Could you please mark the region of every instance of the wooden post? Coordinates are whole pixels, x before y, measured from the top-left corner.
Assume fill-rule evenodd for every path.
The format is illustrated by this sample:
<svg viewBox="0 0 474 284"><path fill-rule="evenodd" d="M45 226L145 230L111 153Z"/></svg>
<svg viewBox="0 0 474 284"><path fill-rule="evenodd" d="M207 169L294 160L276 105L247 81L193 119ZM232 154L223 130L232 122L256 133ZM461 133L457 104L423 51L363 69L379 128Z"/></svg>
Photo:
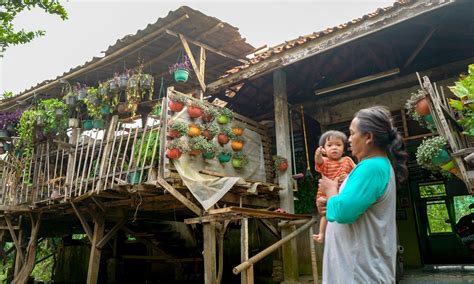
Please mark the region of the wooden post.
<svg viewBox="0 0 474 284"><path fill-rule="evenodd" d="M289 135L289 122L286 83L286 75L284 71L280 69L273 72L274 99L275 113L275 119L276 143L277 155L287 158L289 164L288 167L292 169L291 160L291 151ZM297 247L296 240L293 239L282 247L283 254L284 282L297 282L299 277L297 257ZM294 213L294 200L292 188L291 171L287 171L283 174L279 175L279 186L283 189L279 191L280 200L280 207L289 213ZM285 237L294 231L294 227L286 227L282 229L282 237Z"/></svg>
<svg viewBox="0 0 474 284"><path fill-rule="evenodd" d="M98 278L100 262L101 254L101 249L97 248L98 243L102 240L104 234L105 222L104 218L102 214L97 214L96 218L94 218L94 230L91 247L88 270L87 281L88 284L93 284L98 283Z"/></svg>
<svg viewBox="0 0 474 284"><path fill-rule="evenodd" d="M204 260L204 278L205 284L212 284L216 283L216 227L215 222L203 223L203 234L204 242L203 246L204 254L203 252Z"/></svg>
<svg viewBox="0 0 474 284"><path fill-rule="evenodd" d="M111 157L109 157L111 153L112 147L112 143L111 143L115 136L115 132L116 126L118 122L118 115L114 115L111 120L110 123L109 127L106 132L103 138L105 141L105 147L102 156L102 158L99 171L99 181L97 184L96 191L99 192L105 184L106 180L101 180L103 179L106 172L108 162Z"/></svg>
<svg viewBox="0 0 474 284"><path fill-rule="evenodd" d="M241 263L247 261L249 257L248 250L249 246L248 239L248 218L242 218L241 223ZM246 270L241 273L241 283L247 283L247 270Z"/></svg>
<svg viewBox="0 0 474 284"><path fill-rule="evenodd" d="M317 257L315 243L312 237L314 233L313 226L311 226L308 231L309 231L310 250L312 267L313 283L315 284L319 284L318 274Z"/></svg>

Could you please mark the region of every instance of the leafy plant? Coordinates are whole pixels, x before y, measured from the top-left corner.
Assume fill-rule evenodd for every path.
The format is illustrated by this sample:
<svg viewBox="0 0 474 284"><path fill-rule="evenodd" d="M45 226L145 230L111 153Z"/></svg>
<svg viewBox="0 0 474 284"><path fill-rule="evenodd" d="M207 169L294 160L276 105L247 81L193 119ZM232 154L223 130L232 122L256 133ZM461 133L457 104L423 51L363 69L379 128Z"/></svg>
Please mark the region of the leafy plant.
<svg viewBox="0 0 474 284"><path fill-rule="evenodd" d="M140 167L143 164L150 164L152 158L154 146L156 142L155 158L155 162L158 162L159 156L158 152L160 141L160 134L156 131L152 131L151 134L148 131L144 137L140 137L134 146L134 157ZM143 145L142 142L142 138L143 138ZM141 152L139 151L141 147Z"/></svg>
<svg viewBox="0 0 474 284"><path fill-rule="evenodd" d="M13 97L13 92L9 91L6 91L1 95L2 99L7 99Z"/></svg>
<svg viewBox="0 0 474 284"><path fill-rule="evenodd" d="M187 133L188 129L188 124L182 121L176 121L176 120L171 123L170 122L169 129L171 130L178 131L181 135L185 135Z"/></svg>
<svg viewBox="0 0 474 284"><path fill-rule="evenodd" d="M286 158L282 157L283 156L274 155L273 157L272 155L274 169L277 170L279 170L280 163L281 164L285 162L287 163L288 162Z"/></svg>
<svg viewBox="0 0 474 284"><path fill-rule="evenodd" d="M439 168L432 163L433 158L437 157L440 153L442 149L446 148L446 140L440 136L430 138L426 139L418 146L416 154L417 163L422 167L429 170L434 171L439 171Z"/></svg>
<svg viewBox="0 0 474 284"><path fill-rule="evenodd" d="M204 124L203 129L203 130L207 130L211 136L213 136L217 135L220 129L218 125L214 122L206 124Z"/></svg>
<svg viewBox="0 0 474 284"><path fill-rule="evenodd" d="M219 114L224 116L228 118L229 120L233 118L234 117L234 113L228 108L224 107L219 110Z"/></svg>
<svg viewBox="0 0 474 284"><path fill-rule="evenodd" d="M230 127L223 127L220 132L221 133L227 136L232 140L233 140L237 137L234 133Z"/></svg>
<svg viewBox="0 0 474 284"><path fill-rule="evenodd" d="M203 110L204 113L210 115L212 117L217 117L215 116L219 115L219 111L216 107L209 105L204 105Z"/></svg>
<svg viewBox="0 0 474 284"><path fill-rule="evenodd" d="M408 115L421 126L428 129L433 132L435 132L436 128L434 124L429 122L428 122L416 112L415 107L418 101L425 97L426 95L425 91L424 91L420 89L416 92L411 93L411 97L406 101L405 106Z"/></svg>
<svg viewBox="0 0 474 284"><path fill-rule="evenodd" d="M211 146L210 146L208 141L202 136L196 136L198 137L193 137L188 140L190 150L195 150L199 151L204 152L211 149Z"/></svg>
<svg viewBox="0 0 474 284"><path fill-rule="evenodd" d="M173 93L172 92L169 96L169 99L174 102L178 102L187 103L187 102L189 99L188 97Z"/></svg>
<svg viewBox="0 0 474 284"><path fill-rule="evenodd" d="M170 141L167 144L166 148L170 150L173 149L178 149L183 152L185 152L189 150L189 148L185 141L182 139L174 139Z"/></svg>
<svg viewBox="0 0 474 284"><path fill-rule="evenodd" d="M236 160L240 160L241 161L240 165L243 166L247 165L249 161L248 160L248 156L241 151L237 151L239 152L234 152L232 159Z"/></svg>
<svg viewBox="0 0 474 284"><path fill-rule="evenodd" d="M17 129L20 138L20 142L21 146L24 150L26 156L30 156L32 152L34 146L33 137L34 133L34 129L36 125L36 121L38 113L35 109L28 109L22 113Z"/></svg>
<svg viewBox="0 0 474 284"><path fill-rule="evenodd" d="M130 76L128 80L126 91L127 101L129 109L130 108L132 116L134 116L139 103L143 100L148 92L148 99L151 100L153 95L154 85L154 81L153 76L147 74L143 73L144 64L140 63L136 73ZM150 80L150 84L147 86L143 83L147 80Z"/></svg>
<svg viewBox="0 0 474 284"><path fill-rule="evenodd" d="M43 128L43 134L52 134L67 129L68 117L66 113L67 111L67 105L63 101L53 98L55 99L49 99L40 101L36 115L44 118L45 124ZM59 110L64 114L60 117L58 117L57 112Z"/></svg>
<svg viewBox="0 0 474 284"><path fill-rule="evenodd" d="M203 109L204 105L205 104L201 101L196 99L190 99L188 103L188 106L191 106L197 108Z"/></svg>
<svg viewBox="0 0 474 284"><path fill-rule="evenodd" d="M0 113L0 129L6 129L10 126L16 127L15 126L18 122L21 116L22 112L22 110L18 109L16 111L8 113Z"/></svg>
<svg viewBox="0 0 474 284"><path fill-rule="evenodd" d="M88 96L84 99L84 102L87 108L87 110L88 116L94 119L98 119L102 118L101 108L101 104L99 103L98 90L99 89L92 87L88 87L87 92Z"/></svg>
<svg viewBox="0 0 474 284"><path fill-rule="evenodd" d="M458 81L456 81L454 86L450 86L449 88L454 95L460 99L450 99L449 103L451 107L459 112L461 118L458 121L460 125L464 128L463 134L470 136L474 136L474 64L470 64L468 68L468 75L461 76Z"/></svg>
<svg viewBox="0 0 474 284"><path fill-rule="evenodd" d="M190 72L192 67L191 64L190 60L188 56L184 55L182 58L182 60L177 60L179 61L174 64L169 66L169 73L172 74L177 70L179 69L183 69L189 72Z"/></svg>

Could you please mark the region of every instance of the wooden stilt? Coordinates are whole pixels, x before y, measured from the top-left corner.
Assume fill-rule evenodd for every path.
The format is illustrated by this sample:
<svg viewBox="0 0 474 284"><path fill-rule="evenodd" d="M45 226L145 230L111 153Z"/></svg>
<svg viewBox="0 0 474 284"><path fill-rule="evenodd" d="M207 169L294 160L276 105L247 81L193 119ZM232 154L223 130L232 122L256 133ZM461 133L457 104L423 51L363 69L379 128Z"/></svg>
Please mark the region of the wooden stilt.
<svg viewBox="0 0 474 284"><path fill-rule="evenodd" d="M103 215L98 215L94 220L94 231L91 245L91 249L89 261L87 280L87 284L93 284L98 283L98 278L100 262L101 254L101 249L97 248L97 245L101 239L102 240L104 234L105 222Z"/></svg>
<svg viewBox="0 0 474 284"><path fill-rule="evenodd" d="M241 221L241 262L243 262L247 261L249 257L248 250L248 218L243 218ZM247 283L247 270L242 272L241 277L241 283Z"/></svg>
<svg viewBox="0 0 474 284"><path fill-rule="evenodd" d="M215 222L212 222L203 224L204 248L204 278L205 284L212 284L216 283L216 227Z"/></svg>
<svg viewBox="0 0 474 284"><path fill-rule="evenodd" d="M317 258L315 244L313 238L312 239L314 232L312 225L309 229L309 239L310 243L311 259L312 267L313 283L315 284L319 284L318 273Z"/></svg>

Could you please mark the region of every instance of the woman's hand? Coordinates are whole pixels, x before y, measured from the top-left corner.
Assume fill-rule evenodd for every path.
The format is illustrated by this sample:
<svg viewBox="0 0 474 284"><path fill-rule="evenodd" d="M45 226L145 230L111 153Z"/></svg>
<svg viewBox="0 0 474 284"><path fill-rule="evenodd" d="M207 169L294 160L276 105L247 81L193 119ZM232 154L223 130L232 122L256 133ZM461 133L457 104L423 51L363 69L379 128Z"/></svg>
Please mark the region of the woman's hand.
<svg viewBox="0 0 474 284"><path fill-rule="evenodd" d="M323 175L321 179L319 179L319 184L318 188L322 193L326 195L328 199L333 196L336 195L337 195L338 182L339 178L337 178L334 180L332 180L324 176Z"/></svg>
<svg viewBox="0 0 474 284"><path fill-rule="evenodd" d="M316 201L317 209L318 207L318 211L322 217L326 215L326 211L327 199L324 197L319 197Z"/></svg>

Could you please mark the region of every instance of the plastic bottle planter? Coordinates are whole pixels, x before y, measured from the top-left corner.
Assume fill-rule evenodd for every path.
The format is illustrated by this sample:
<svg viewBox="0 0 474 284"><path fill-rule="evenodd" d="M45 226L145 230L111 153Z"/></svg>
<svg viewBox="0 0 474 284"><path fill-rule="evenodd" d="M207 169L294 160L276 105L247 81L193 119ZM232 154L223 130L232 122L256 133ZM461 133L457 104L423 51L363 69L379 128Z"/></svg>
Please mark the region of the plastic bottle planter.
<svg viewBox="0 0 474 284"><path fill-rule="evenodd" d="M166 155L169 159L176 160L180 158L182 154L182 151L176 148L172 149L168 149L166 153Z"/></svg>
<svg viewBox="0 0 474 284"><path fill-rule="evenodd" d="M218 133L218 137L217 139L219 144L222 146L228 143L230 139L229 138L229 137L222 133L220 133L219 135Z"/></svg>
<svg viewBox="0 0 474 284"><path fill-rule="evenodd" d="M210 132L210 131L206 129L202 131L202 136L203 136L209 141L213 139L214 137Z"/></svg>
<svg viewBox="0 0 474 284"><path fill-rule="evenodd" d="M240 159L233 158L232 161L232 166L237 169L241 169L243 166L243 161L244 160Z"/></svg>
<svg viewBox="0 0 474 284"><path fill-rule="evenodd" d="M200 135L201 133L201 128L195 125L190 125L189 130L188 128L188 133L187 133L189 137L196 137Z"/></svg>
<svg viewBox="0 0 474 284"><path fill-rule="evenodd" d="M169 107L171 111L176 112L180 112L184 107L184 102L179 102L170 100L168 104Z"/></svg>
<svg viewBox="0 0 474 284"><path fill-rule="evenodd" d="M211 159L215 157L215 152L204 152L206 153L202 153L202 157L205 159Z"/></svg>
<svg viewBox="0 0 474 284"><path fill-rule="evenodd" d="M244 130L244 128L235 126L233 127L232 128L232 132L237 136L241 136L243 134Z"/></svg>
<svg viewBox="0 0 474 284"><path fill-rule="evenodd" d="M104 127L104 120L102 119L97 119L93 120L93 127L97 129L103 129Z"/></svg>
<svg viewBox="0 0 474 284"><path fill-rule="evenodd" d="M91 120L84 120L83 123L83 129L86 130L91 130L93 127L93 121Z"/></svg>
<svg viewBox="0 0 474 284"><path fill-rule="evenodd" d="M128 80L128 76L126 74L122 74L119 78L119 82L118 87L122 89L125 89L127 86Z"/></svg>
<svg viewBox="0 0 474 284"><path fill-rule="evenodd" d="M214 120L214 116L211 115L203 112L202 116L201 117L202 121L205 123L209 123L213 121Z"/></svg>
<svg viewBox="0 0 474 284"><path fill-rule="evenodd" d="M139 184L140 180L140 172L138 171L131 171L129 175L129 181L131 185Z"/></svg>
<svg viewBox="0 0 474 284"><path fill-rule="evenodd" d="M176 69L174 73L174 77L176 82L187 82L189 76L189 72L187 70L183 69Z"/></svg>
<svg viewBox="0 0 474 284"><path fill-rule="evenodd" d="M196 156L202 153L201 152L200 150L190 150L189 153L190 156Z"/></svg>
<svg viewBox="0 0 474 284"><path fill-rule="evenodd" d="M231 144L231 148L235 151L240 151L242 150L244 146L244 142L240 140L232 140Z"/></svg>
<svg viewBox="0 0 474 284"><path fill-rule="evenodd" d="M424 116L430 113L430 111L427 98L425 97L424 97L419 100L418 101L415 106L415 110L419 115L423 117Z"/></svg>
<svg viewBox="0 0 474 284"><path fill-rule="evenodd" d="M113 79L109 81L109 88L111 92L115 92L118 88L118 86L115 80L113 80Z"/></svg>
<svg viewBox="0 0 474 284"><path fill-rule="evenodd" d="M288 163L287 161L283 161L279 163L277 167L278 170L281 171L286 171L288 167Z"/></svg>
<svg viewBox="0 0 474 284"><path fill-rule="evenodd" d="M230 161L232 156L232 154L230 153L221 153L218 155L218 159L220 163L226 163Z"/></svg>
<svg viewBox="0 0 474 284"><path fill-rule="evenodd" d="M181 134L182 133L177 130L170 130L167 132L167 136L171 137L172 138L178 138L182 136Z"/></svg>
<svg viewBox="0 0 474 284"><path fill-rule="evenodd" d="M227 124L229 122L229 118L227 116L223 115L219 115L218 117L217 115L217 122L220 124Z"/></svg>
<svg viewBox="0 0 474 284"><path fill-rule="evenodd" d="M451 159L448 153L445 149L441 149L438 155L431 160L432 164L437 166L442 165L448 163Z"/></svg>
<svg viewBox="0 0 474 284"><path fill-rule="evenodd" d="M191 105L187 107L188 114L190 118L199 118L202 114L202 109L199 107L195 107Z"/></svg>

